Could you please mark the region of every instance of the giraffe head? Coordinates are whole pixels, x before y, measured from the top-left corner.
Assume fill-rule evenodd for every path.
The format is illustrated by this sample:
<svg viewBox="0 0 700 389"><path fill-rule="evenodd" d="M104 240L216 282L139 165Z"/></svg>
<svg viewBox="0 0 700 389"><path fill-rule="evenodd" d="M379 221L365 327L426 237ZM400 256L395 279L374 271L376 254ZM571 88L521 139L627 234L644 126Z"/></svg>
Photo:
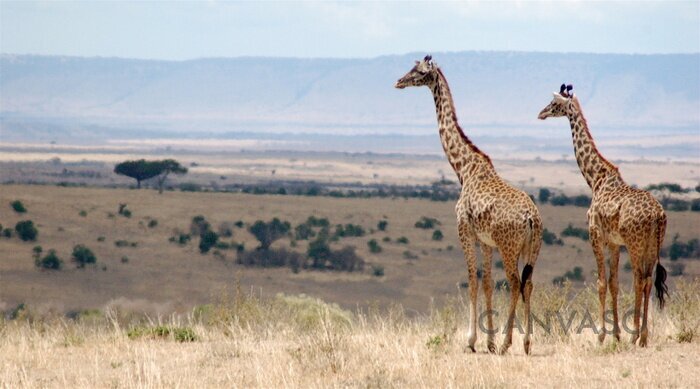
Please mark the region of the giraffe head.
<svg viewBox="0 0 700 389"><path fill-rule="evenodd" d="M438 68L436 64L432 60L431 55L426 55L422 61L416 61L414 67L409 72L396 82L395 87L401 89L410 86L419 86L428 85L436 79L436 72Z"/></svg>
<svg viewBox="0 0 700 389"><path fill-rule="evenodd" d="M565 116L571 107L572 101L575 97L572 91L573 86L571 85L562 84L558 93L556 92L553 93L554 97L552 101L539 113L538 118L544 120L550 117L558 117Z"/></svg>

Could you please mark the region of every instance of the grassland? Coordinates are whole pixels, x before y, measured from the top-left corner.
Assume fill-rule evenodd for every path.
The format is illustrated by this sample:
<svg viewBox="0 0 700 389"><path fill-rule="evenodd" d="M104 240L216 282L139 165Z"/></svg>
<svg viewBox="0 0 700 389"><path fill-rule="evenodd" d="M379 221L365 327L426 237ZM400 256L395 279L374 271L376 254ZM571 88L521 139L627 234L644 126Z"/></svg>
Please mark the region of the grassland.
<svg viewBox="0 0 700 389"><path fill-rule="evenodd" d="M7 310L23 302L39 310L63 312L117 305L152 313L188 312L195 305L204 304L239 280L245 289L254 290L264 298L280 293L304 293L337 303L348 309L375 304L385 307L399 302L411 313L425 313L433 300L440 302L464 292L460 286L467 278L462 254L456 237L453 203L409 199L340 199L321 197L169 192L159 196L156 191L45 186L4 185L0 193L0 223L9 228L21 220L33 220L39 231L37 242L24 242L16 238L0 238L0 309ZM296 226L310 216L327 217L332 225L351 223L362 226L369 233L362 237L344 238L331 246L353 245L369 264L385 267L384 276L376 277L369 270L359 273L304 271L296 274L287 268L263 269L245 267L236 263L236 252L222 249L222 256L199 253L196 240L182 247L167 240L179 231L188 231L191 218L203 214L215 229L223 222L243 221L248 226L258 219L269 220L276 216ZM589 243L575 237L563 237L563 245L544 246L534 272L534 281L545 284L577 266L582 267L585 281L594 281L595 267ZM570 223L577 227L585 227L585 208L540 205L545 226L558 235ZM670 212L666 243L677 233L684 241L697 236L699 216L693 212ZM44 250L55 249L67 266L62 271L40 271L34 265L31 248L40 244ZM72 248L79 243L88 246L98 258L97 265L78 270L70 261ZM415 228L414 224L422 216L437 218L445 236L442 241L432 240L432 231ZM232 240L243 243L248 250L254 249L258 242L243 228L234 228ZM685 275L692 278L700 274L698 260L680 260L686 264ZM307 243L301 240L295 248L286 237L274 244L304 253ZM630 274L622 269L628 257L623 253L621 268L623 288L631 288ZM19 199L27 207L28 213L16 214L8 204ZM379 253L370 253L367 243L370 239L378 241L383 250ZM125 203L133 214L128 218L117 214L120 203ZM376 227L380 220L388 220L387 231L378 231ZM495 281L505 278L502 269L494 268ZM116 241L128 241L126 247L117 247ZM398 237L407 237L408 244L398 243ZM150 220L157 220L157 227L148 227Z"/></svg>
<svg viewBox="0 0 700 389"><path fill-rule="evenodd" d="M232 294L217 299L216 303L196 308L186 315L163 317L136 316L123 309L110 309L103 313L87 311L70 320L22 309L12 321L0 320L0 388L44 387L148 387L297 387L301 388L354 387L361 388L413 387L694 387L700 378L697 368L700 360L697 332L700 321L700 285L697 280L693 283L680 282L664 312L654 310L650 316L650 347L643 349L609 339L601 346L590 329L576 331L581 322L578 315L570 332L554 323L549 332L535 325L532 356L523 355L521 337L517 331L510 353L504 356L488 354L483 334L477 344L477 353L465 352L466 332L462 324L466 315L465 301L457 298L420 316L408 318L400 305L382 312L373 308L352 312L310 297L282 295L263 300L235 289ZM562 312L565 317L595 308L598 299L592 287L574 294L568 287L541 286L535 289L533 300L534 313L541 317L547 312ZM496 310L503 309L507 302L505 294L496 293ZM622 310L629 307L633 297L623 291Z"/></svg>

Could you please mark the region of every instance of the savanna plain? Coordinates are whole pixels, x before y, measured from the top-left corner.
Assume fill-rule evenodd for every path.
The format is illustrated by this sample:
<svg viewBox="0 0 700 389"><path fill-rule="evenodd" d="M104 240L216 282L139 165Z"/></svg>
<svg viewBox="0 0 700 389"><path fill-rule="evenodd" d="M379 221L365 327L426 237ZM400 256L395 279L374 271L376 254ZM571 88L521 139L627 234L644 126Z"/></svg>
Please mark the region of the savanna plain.
<svg viewBox="0 0 700 389"><path fill-rule="evenodd" d="M209 184L252 174L192 167L187 178L174 178L175 184L163 193L148 188L128 189L129 181L109 176L111 170L99 164L63 165L59 160L38 167L30 162L3 163L5 184L0 186L0 387L694 387L700 382L700 259L693 257L691 241L699 236L699 212L670 210L663 263L669 270L669 297L663 312L655 304L650 315L650 347L631 346L626 330L620 343L608 336L602 345L597 342L596 264L584 233L587 207L538 202L545 226L551 234L543 246L534 273L533 312L543 323L535 325L531 355L525 355L517 325L512 348L504 357L487 353L486 334L480 331L476 354L465 350L468 317L467 276L455 226L454 202L396 196L351 197L223 192ZM503 328L509 295L498 255L494 256L493 278L497 330ZM313 165L322 169L352 166L344 180L371 181L394 173L343 160ZM552 192L584 193L579 187L565 183L569 173L512 183L525 188L538 198L537 187L562 185ZM277 259L263 261L255 253L262 244L253 228L259 222L271 226L278 217L281 231L264 251ZM632 309L631 277L625 252L620 261L621 313ZM264 162L265 180L303 179L310 166L300 163L269 177L272 164ZM536 162L505 164L505 175L517 169L541 172L559 166ZM38 233L34 240L22 241L12 227L31 219ZM414 170L418 181L437 178L444 161L432 163L429 172ZM75 260L75 246L86 246L94 256L82 266ZM60 271L43 261L52 249L62 262ZM217 233L211 247L203 248L204 230ZM669 171L686 171L697 166L670 166ZM177 180L198 182L198 185L178 187ZM19 200L25 210L19 213L11 204ZM93 169L101 174L68 174Z"/></svg>

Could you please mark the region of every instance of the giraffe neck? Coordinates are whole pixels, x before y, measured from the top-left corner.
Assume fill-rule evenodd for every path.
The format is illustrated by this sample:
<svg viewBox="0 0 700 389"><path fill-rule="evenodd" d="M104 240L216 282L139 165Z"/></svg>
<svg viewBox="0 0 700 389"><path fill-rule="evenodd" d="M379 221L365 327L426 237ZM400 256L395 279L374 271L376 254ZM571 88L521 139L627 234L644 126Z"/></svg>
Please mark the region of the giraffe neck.
<svg viewBox="0 0 700 389"><path fill-rule="evenodd" d="M464 133L458 123L452 96L447 82L440 69L437 69L435 80L429 86L433 94L435 103L440 137L443 148L450 164L462 183L469 177L485 170L492 171L493 167L489 157L475 146Z"/></svg>
<svg viewBox="0 0 700 389"><path fill-rule="evenodd" d="M594 192L611 179L622 181L621 177L616 166L603 157L601 153L599 152L589 131L587 123L577 99L574 98L571 102L567 114L570 124L576 159L581 172L589 186Z"/></svg>

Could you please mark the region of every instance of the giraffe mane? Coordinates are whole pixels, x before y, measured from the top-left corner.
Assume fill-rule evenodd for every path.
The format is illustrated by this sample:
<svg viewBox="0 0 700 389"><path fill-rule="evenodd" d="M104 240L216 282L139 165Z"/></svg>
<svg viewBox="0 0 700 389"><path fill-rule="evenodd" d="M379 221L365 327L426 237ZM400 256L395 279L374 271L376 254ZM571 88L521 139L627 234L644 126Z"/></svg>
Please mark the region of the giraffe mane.
<svg viewBox="0 0 700 389"><path fill-rule="evenodd" d="M617 166L611 162L599 151L592 135L589 130L588 124L586 119L583 113L583 110L577 97L578 96L573 95L572 101L576 107L579 113L580 118L583 124L584 131L586 132L591 142L594 152L599 155L602 161L613 171L619 174L619 170Z"/></svg>
<svg viewBox="0 0 700 389"><path fill-rule="evenodd" d="M472 151L484 157L488 164L493 167L492 161L488 155L482 151L466 136L458 122L455 106L452 98L448 99L451 106L452 115L454 123L461 138ZM450 96L452 95L448 82L444 75L438 66L436 69L440 77L445 83L445 85Z"/></svg>

